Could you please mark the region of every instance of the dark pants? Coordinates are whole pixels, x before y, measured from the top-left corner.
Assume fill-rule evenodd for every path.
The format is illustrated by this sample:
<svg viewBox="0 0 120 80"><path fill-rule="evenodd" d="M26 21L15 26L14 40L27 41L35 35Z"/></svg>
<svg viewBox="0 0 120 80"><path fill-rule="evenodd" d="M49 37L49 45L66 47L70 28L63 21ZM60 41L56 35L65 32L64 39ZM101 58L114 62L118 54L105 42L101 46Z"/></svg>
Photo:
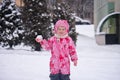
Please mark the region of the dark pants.
<svg viewBox="0 0 120 80"><path fill-rule="evenodd" d="M63 74L60 73L56 74L50 74L50 80L70 80L70 77L69 79L70 74Z"/></svg>

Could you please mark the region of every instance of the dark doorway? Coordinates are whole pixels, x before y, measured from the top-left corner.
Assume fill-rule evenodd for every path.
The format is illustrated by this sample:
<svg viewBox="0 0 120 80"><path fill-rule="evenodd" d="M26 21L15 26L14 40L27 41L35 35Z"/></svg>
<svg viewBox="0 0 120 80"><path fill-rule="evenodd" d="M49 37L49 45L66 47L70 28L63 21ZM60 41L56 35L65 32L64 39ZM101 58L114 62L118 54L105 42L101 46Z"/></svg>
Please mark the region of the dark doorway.
<svg viewBox="0 0 120 80"><path fill-rule="evenodd" d="M117 38L118 40L117 39L119 45L120 43L120 15L118 13L116 16L116 32Z"/></svg>
<svg viewBox="0 0 120 80"><path fill-rule="evenodd" d="M112 21L114 18L115 22L115 26L114 24L115 29L115 33L113 34L105 34L106 40L106 44L120 44L120 14L116 14L111 17L113 18ZM112 24L113 24L113 23L112 22Z"/></svg>

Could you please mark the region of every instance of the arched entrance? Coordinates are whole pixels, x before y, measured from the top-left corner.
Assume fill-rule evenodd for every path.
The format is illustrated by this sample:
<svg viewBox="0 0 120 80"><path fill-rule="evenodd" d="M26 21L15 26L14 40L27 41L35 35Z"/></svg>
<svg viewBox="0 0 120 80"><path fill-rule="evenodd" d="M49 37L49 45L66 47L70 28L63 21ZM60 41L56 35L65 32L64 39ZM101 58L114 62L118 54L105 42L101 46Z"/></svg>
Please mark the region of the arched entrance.
<svg viewBox="0 0 120 80"><path fill-rule="evenodd" d="M96 34L96 42L99 44L120 44L120 12L116 12L109 14L103 18L100 22L97 27Z"/></svg>

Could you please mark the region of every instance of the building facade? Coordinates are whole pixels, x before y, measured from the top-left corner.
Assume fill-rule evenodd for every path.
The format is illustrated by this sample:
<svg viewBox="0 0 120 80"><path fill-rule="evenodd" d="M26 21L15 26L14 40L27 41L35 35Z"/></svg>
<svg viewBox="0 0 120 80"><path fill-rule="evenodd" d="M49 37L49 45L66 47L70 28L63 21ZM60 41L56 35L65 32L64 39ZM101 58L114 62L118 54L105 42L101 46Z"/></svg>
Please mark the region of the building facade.
<svg viewBox="0 0 120 80"><path fill-rule="evenodd" d="M95 35L96 41L97 43L102 45L105 44L120 44L120 0L94 0L94 16L95 32L96 34Z"/></svg>

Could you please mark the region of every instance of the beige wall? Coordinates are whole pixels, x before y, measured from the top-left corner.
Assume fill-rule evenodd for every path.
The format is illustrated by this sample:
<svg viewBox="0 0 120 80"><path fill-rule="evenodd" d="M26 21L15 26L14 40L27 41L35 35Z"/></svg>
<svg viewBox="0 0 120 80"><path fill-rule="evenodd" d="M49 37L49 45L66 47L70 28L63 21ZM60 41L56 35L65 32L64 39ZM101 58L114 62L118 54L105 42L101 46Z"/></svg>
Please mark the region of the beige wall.
<svg viewBox="0 0 120 80"><path fill-rule="evenodd" d="M114 2L115 6L115 10L113 11L118 12L120 12L120 0L94 0L94 24L95 26L96 27L103 17L104 17L109 14L108 11L108 4L107 6L108 2ZM96 29L97 28L95 28L95 29Z"/></svg>
<svg viewBox="0 0 120 80"><path fill-rule="evenodd" d="M115 8L116 13L117 12L120 12L120 0L116 0L115 5L116 3Z"/></svg>
<svg viewBox="0 0 120 80"><path fill-rule="evenodd" d="M97 26L100 20L108 14L108 11L106 10L107 8L107 0L94 0L94 21L95 29L96 31L96 26Z"/></svg>

